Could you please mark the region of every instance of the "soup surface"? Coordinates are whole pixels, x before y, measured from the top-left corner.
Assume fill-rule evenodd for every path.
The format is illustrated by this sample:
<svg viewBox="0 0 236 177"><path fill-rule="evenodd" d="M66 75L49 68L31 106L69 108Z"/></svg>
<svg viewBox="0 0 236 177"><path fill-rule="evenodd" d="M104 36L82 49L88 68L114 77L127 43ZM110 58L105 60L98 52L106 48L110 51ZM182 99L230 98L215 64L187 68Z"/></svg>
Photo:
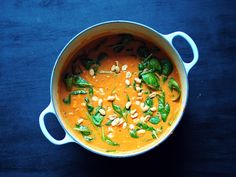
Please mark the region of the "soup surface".
<svg viewBox="0 0 236 177"><path fill-rule="evenodd" d="M160 141L161 137L171 126L179 112L181 100L181 88L179 76L176 68L166 54L157 46L149 42L133 36L129 34L119 34L98 39L90 43L78 51L76 55L72 57L71 62L64 67L58 89L59 101L59 108L62 118L63 123L73 136L87 145L97 150L112 153L116 153L142 149L157 141Z"/></svg>

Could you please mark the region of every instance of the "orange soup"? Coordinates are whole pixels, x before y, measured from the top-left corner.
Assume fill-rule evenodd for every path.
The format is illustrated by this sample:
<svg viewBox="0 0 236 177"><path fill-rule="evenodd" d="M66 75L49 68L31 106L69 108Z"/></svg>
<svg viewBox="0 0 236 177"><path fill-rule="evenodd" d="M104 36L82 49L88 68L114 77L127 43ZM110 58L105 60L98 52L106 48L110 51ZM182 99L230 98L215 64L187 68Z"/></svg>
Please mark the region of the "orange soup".
<svg viewBox="0 0 236 177"><path fill-rule="evenodd" d="M93 41L78 51L78 52L64 68L61 77L58 89L59 101L59 109L62 116L62 120L66 127L73 135L77 139L83 142L88 146L101 151L115 153L130 151L143 148L154 142L159 141L162 134L165 133L174 121L180 109L181 97L181 88L179 75L177 69L165 53L157 46L140 38L135 37L129 34L120 34L101 38Z"/></svg>

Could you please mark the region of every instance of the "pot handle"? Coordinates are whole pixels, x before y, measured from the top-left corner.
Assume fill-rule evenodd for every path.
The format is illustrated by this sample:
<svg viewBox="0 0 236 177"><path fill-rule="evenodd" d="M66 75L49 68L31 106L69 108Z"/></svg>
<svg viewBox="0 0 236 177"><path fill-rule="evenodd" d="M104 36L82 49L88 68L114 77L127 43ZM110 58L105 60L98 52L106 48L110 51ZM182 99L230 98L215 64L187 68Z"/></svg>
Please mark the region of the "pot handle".
<svg viewBox="0 0 236 177"><path fill-rule="evenodd" d="M52 102L50 102L50 103L41 113L39 117L39 124L42 132L47 139L52 143L56 145L60 145L72 142L74 142L74 141L65 131L65 137L61 140L57 140L51 136L51 135L48 131L45 125L44 119L46 114L50 113L54 113L52 114L56 115L53 107Z"/></svg>
<svg viewBox="0 0 236 177"><path fill-rule="evenodd" d="M189 63L183 62L186 70L187 75L188 73L192 67L196 64L199 58L199 54L198 49L195 43L190 36L183 32L179 31L176 32L170 33L171 34L164 35L167 40L173 45L172 40L173 42L173 39L177 36L183 37L189 44L192 49L193 55L193 60L190 62Z"/></svg>

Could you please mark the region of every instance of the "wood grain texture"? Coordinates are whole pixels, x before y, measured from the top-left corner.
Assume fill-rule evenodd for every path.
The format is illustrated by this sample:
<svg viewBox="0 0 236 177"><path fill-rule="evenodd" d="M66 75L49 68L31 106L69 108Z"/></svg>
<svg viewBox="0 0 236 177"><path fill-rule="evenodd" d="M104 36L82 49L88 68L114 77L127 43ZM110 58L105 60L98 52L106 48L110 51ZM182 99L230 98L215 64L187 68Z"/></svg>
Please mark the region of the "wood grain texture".
<svg viewBox="0 0 236 177"><path fill-rule="evenodd" d="M236 172L236 76L235 72L236 66L235 58L236 54L236 14L234 1L213 0L183 1L132 0L106 1L102 0L88 1L36 0L30 1L14 0L10 1L1 1L0 10L0 92L0 115L1 119L0 128L1 135L0 146L0 176L6 177L11 176L80 176L84 177L91 176L122 176L128 174L135 176L174 176L195 177L213 176L236 177ZM184 31L194 39L199 49L200 59L197 65L190 71L189 78L190 90L187 108L182 120L172 136L157 148L143 155L127 159L111 159L93 154L75 144L56 146L47 141L39 129L38 120L39 113L49 104L49 84L51 71L57 56L65 44L76 34L85 28L96 23L114 19L122 19L136 21L150 26L164 34L176 31ZM55 137L59 138L63 137L63 132L54 117L49 114L47 123L50 130ZM182 56L189 62L192 56L189 46L183 40L177 39L175 43ZM127 168L132 170L127 172Z"/></svg>

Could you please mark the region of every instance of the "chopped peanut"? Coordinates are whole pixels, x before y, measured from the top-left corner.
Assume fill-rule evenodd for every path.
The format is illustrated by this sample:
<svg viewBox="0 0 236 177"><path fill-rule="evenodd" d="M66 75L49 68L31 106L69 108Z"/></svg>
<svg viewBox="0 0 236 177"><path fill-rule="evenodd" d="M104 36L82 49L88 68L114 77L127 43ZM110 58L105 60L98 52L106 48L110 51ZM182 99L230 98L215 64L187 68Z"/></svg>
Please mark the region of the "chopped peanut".
<svg viewBox="0 0 236 177"><path fill-rule="evenodd" d="M131 118L133 118L133 119L138 117L138 113L137 112L133 114L132 113Z"/></svg>
<svg viewBox="0 0 236 177"><path fill-rule="evenodd" d="M93 76L95 75L95 73L94 69L90 69L89 72L90 75Z"/></svg>
<svg viewBox="0 0 236 177"><path fill-rule="evenodd" d="M130 81L127 79L126 78L125 83L128 87L130 85Z"/></svg>
<svg viewBox="0 0 236 177"><path fill-rule="evenodd" d="M114 101L115 100L115 96L108 96L107 99L109 101Z"/></svg>
<svg viewBox="0 0 236 177"><path fill-rule="evenodd" d="M150 108L151 111L154 112L157 110L155 107Z"/></svg>
<svg viewBox="0 0 236 177"><path fill-rule="evenodd" d="M129 65L123 65L122 67L122 71L126 71L128 66Z"/></svg>
<svg viewBox="0 0 236 177"><path fill-rule="evenodd" d="M84 119L80 118L79 118L77 122L79 124L81 124L82 123Z"/></svg>
<svg viewBox="0 0 236 177"><path fill-rule="evenodd" d="M98 101L98 106L102 106L103 101L104 100L100 99Z"/></svg>
<svg viewBox="0 0 236 177"><path fill-rule="evenodd" d="M106 113L104 109L99 109L99 113L104 116L106 115Z"/></svg>
<svg viewBox="0 0 236 177"><path fill-rule="evenodd" d="M131 72L127 72L126 75L126 76L127 79L131 78L132 75Z"/></svg>
<svg viewBox="0 0 236 177"><path fill-rule="evenodd" d="M149 95L150 98L154 98L157 94L156 92L153 92L150 94Z"/></svg>
<svg viewBox="0 0 236 177"><path fill-rule="evenodd" d="M128 109L129 109L131 105L131 103L132 102L128 101L125 106L127 110Z"/></svg>
<svg viewBox="0 0 236 177"><path fill-rule="evenodd" d="M133 124L130 124L129 127L129 129L133 130L135 127Z"/></svg>
<svg viewBox="0 0 236 177"><path fill-rule="evenodd" d="M142 79L136 78L134 79L136 83L140 84L142 81L140 80Z"/></svg>

